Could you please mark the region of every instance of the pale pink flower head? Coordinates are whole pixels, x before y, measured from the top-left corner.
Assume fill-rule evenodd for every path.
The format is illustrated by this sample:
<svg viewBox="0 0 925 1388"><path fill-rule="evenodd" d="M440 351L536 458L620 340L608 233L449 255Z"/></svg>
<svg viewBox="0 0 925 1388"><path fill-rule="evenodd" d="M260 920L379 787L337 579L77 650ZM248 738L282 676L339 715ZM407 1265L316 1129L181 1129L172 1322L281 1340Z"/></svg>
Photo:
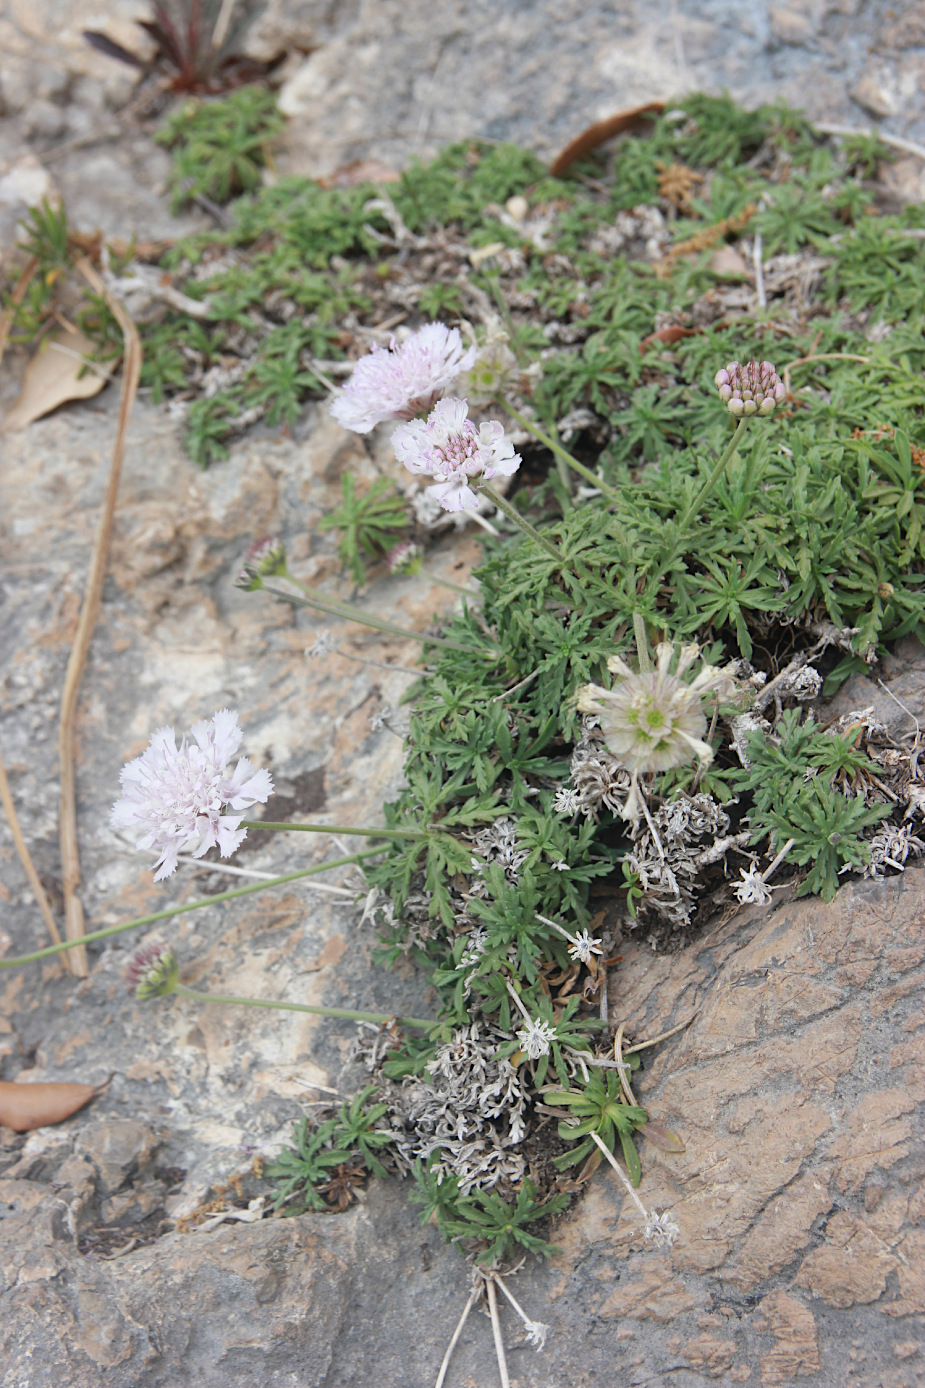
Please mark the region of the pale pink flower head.
<svg viewBox="0 0 925 1388"><path fill-rule="evenodd" d="M464 350L459 331L438 322L424 326L399 345L393 337L388 350L376 347L356 364L352 376L331 404L331 414L344 427L360 434L368 433L379 423L389 420L407 420L426 413L451 385L460 372L471 367L476 355L476 347Z"/></svg>
<svg viewBox="0 0 925 1388"><path fill-rule="evenodd" d="M201 721L191 727L192 746L185 737L178 747L173 727L156 730L145 752L124 766L120 778L124 797L112 807L112 826L135 834L135 848L157 851L155 882L175 872L180 852L191 852L194 857L200 857L216 845L224 858L234 853L247 834L239 827L244 814L225 814L225 807L238 812L258 802L265 803L274 788L267 770L255 771L248 758L241 758L231 773L226 767L244 737L238 726L236 712L221 709L209 722Z"/></svg>
<svg viewBox="0 0 925 1388"><path fill-rule="evenodd" d="M397 457L411 473L432 475L438 482L427 489L448 512L474 509L479 504L476 489L495 476L511 476L519 467L521 459L505 436L503 426L496 421L482 423L478 428L468 418L468 406L465 400L447 398L437 402L426 421L414 420L396 429L392 442Z"/></svg>

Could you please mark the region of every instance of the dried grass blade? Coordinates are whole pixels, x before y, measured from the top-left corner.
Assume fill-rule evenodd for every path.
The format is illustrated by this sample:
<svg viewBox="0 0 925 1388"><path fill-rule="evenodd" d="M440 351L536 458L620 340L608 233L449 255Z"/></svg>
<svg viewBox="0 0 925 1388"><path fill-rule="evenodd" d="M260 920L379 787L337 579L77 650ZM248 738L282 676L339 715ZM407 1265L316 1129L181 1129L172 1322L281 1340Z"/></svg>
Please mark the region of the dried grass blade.
<svg viewBox="0 0 925 1388"><path fill-rule="evenodd" d="M15 847L35 898L54 943L59 945L62 941L60 933L45 892L37 873L21 830L4 765L0 755L0 799L10 827Z"/></svg>
<svg viewBox="0 0 925 1388"><path fill-rule="evenodd" d="M69 660L62 694L59 736L61 783L59 828L62 863L62 882L65 904L65 929L68 940L79 940L84 934L83 908L77 892L80 882L80 867L77 834L74 742L77 701L82 675L100 606L128 424L138 387L142 355L140 338L134 324L122 305L109 291L88 259L80 256L75 265L95 292L102 296L122 329L125 347L121 401L111 467L91 558L87 587ZM88 976L87 951L81 946L71 952L72 970L79 978Z"/></svg>

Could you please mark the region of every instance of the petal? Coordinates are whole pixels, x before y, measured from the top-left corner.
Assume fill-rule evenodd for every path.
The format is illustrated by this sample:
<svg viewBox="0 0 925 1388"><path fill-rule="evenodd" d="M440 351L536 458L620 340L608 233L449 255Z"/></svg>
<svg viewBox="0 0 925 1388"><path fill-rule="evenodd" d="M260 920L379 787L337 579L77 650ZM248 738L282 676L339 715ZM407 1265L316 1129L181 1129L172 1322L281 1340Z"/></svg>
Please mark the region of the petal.
<svg viewBox="0 0 925 1388"><path fill-rule="evenodd" d="M433 450L426 424L420 420L413 420L396 428L392 436L392 443L397 459L411 472L417 474L432 474L436 469Z"/></svg>
<svg viewBox="0 0 925 1388"><path fill-rule="evenodd" d="M225 709L216 712L211 720L214 731L214 751L216 764L222 766L230 760L243 740L243 734L238 725L238 716L236 712Z"/></svg>
<svg viewBox="0 0 925 1388"><path fill-rule="evenodd" d="M439 500L445 510L453 512L477 508L479 499L476 493L465 484L465 479L455 479L426 488L427 492Z"/></svg>
<svg viewBox="0 0 925 1388"><path fill-rule="evenodd" d="M241 759L229 786L230 793L225 794L225 800L234 809L241 809L258 802L265 803L273 791L273 783L270 774L266 769L262 769L251 775L252 769L250 762L246 759Z"/></svg>
<svg viewBox="0 0 925 1388"><path fill-rule="evenodd" d="M247 831L238 827L241 821L242 816L222 816L218 822L216 839L222 857L229 857L234 853L247 836Z"/></svg>
<svg viewBox="0 0 925 1388"><path fill-rule="evenodd" d="M713 749L705 741L691 736L679 728L675 728L675 736L684 740L693 750L702 764L708 765L712 762L714 755Z"/></svg>
<svg viewBox="0 0 925 1388"><path fill-rule="evenodd" d="M620 675L624 679L632 678L634 674L632 670L620 656L615 654L608 658L607 665L608 670L612 673Z"/></svg>
<svg viewBox="0 0 925 1388"><path fill-rule="evenodd" d="M452 397L448 397L437 401L427 423L437 432L441 432L446 437L461 431L468 417L468 403L464 400Z"/></svg>

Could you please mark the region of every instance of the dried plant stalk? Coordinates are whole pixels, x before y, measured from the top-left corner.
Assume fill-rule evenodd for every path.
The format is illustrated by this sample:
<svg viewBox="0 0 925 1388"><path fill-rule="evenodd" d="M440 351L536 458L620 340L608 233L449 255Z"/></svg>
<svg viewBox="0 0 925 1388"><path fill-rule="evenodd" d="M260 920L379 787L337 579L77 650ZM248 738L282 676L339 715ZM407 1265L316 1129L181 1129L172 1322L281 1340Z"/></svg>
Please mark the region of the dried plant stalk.
<svg viewBox="0 0 925 1388"><path fill-rule="evenodd" d="M134 324L120 302L112 296L88 259L81 256L75 264L95 292L103 296L123 332L125 349L121 401L111 467L91 558L87 587L67 668L61 702L59 748L61 782L59 830L62 862L62 882L65 905L65 929L68 940L79 940L84 934L83 906L76 892L81 882L77 834L74 753L76 708L82 675L99 611L123 459L126 433L139 382L142 353L140 338ZM80 946L71 952L72 972L81 978L89 975L85 948Z"/></svg>
<svg viewBox="0 0 925 1388"><path fill-rule="evenodd" d="M54 943L61 944L61 936L45 892L37 873L21 830L4 765L0 755L0 799L10 827L15 847L35 898Z"/></svg>

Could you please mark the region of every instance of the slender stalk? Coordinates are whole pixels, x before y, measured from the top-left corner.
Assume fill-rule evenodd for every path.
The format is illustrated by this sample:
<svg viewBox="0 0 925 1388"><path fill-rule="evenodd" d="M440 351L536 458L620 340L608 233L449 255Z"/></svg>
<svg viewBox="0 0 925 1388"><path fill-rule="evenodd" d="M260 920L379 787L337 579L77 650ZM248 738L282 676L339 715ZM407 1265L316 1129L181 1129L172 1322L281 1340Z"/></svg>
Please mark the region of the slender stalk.
<svg viewBox="0 0 925 1388"><path fill-rule="evenodd" d="M506 400L502 403L507 413L518 423L552 451L554 455L586 480L612 502L620 500L618 492L605 483L593 472L581 463L558 442Z"/></svg>
<svg viewBox="0 0 925 1388"><path fill-rule="evenodd" d="M394 624L365 613L347 603L319 595L298 580L291 579L304 590L305 596L287 591L264 581L262 585L263 590L283 600L363 625L387 634L420 642L425 645L442 645L473 654L484 655L491 653L455 641L450 638L427 635Z"/></svg>
<svg viewBox="0 0 925 1388"><path fill-rule="evenodd" d="M433 584L469 598L478 598L482 595L474 589L460 585L455 584L450 581L439 577L422 569L420 572L423 577Z"/></svg>
<svg viewBox="0 0 925 1388"><path fill-rule="evenodd" d="M688 507L681 519L678 531L679 540L683 535L690 521L699 511L712 492L738 448L748 424L748 418L743 416L739 421L731 439L700 491Z"/></svg>
<svg viewBox="0 0 925 1388"><path fill-rule="evenodd" d="M35 962L73 948L107 938L134 928L248 895L360 861L381 853L383 849L369 849L358 853L285 874L251 885L231 890L181 905L168 908L84 935L79 941L68 940L21 957L0 959L0 969L7 969Z"/></svg>
<svg viewBox="0 0 925 1388"><path fill-rule="evenodd" d="M560 550L550 541L543 536L499 493L489 485L483 485L480 490L489 498L491 502L552 557L560 568L569 567Z"/></svg>
<svg viewBox="0 0 925 1388"><path fill-rule="evenodd" d="M257 830L286 831L348 835L378 838L427 838L431 835L425 830L402 830L351 828L335 825L331 826L319 824L263 821L241 821L240 827Z"/></svg>
<svg viewBox="0 0 925 1388"><path fill-rule="evenodd" d="M506 1359L502 1333L498 1311L494 1276L487 1273L485 1280L495 1348L501 1384L501 1388L511 1388Z"/></svg>
<svg viewBox="0 0 925 1388"><path fill-rule="evenodd" d="M634 634L636 643L640 673L649 673L652 669L644 620L640 612L636 611L633 615Z"/></svg>
<svg viewBox="0 0 925 1388"><path fill-rule="evenodd" d="M637 1209L647 1222L650 1218L649 1214L629 1179L609 1149L596 1132L591 1132L590 1135L595 1143L618 1176Z"/></svg>
<svg viewBox="0 0 925 1388"><path fill-rule="evenodd" d="M0 803L3 807L20 861L25 872L32 892L52 939L56 943L61 943L61 936L49 904L48 899L34 865L22 832L7 778L2 756L0 756Z"/></svg>
<svg viewBox="0 0 925 1388"><path fill-rule="evenodd" d="M693 1022L699 1011L698 1007L687 1020L649 1040L623 1048L623 1055L625 1056L656 1045L686 1029Z"/></svg>
<svg viewBox="0 0 925 1388"><path fill-rule="evenodd" d="M265 999L257 999L204 993L179 984L174 991L179 995L203 1003L245 1006L259 1008L290 1011L343 1019L384 1024L394 1020L401 1024L428 1029L435 1025L434 1019L422 1019L361 1011L319 1005L301 1004Z"/></svg>
<svg viewBox="0 0 925 1388"><path fill-rule="evenodd" d="M473 1291L468 1298L462 1314L452 1336L441 1364L436 1383L434 1388L443 1388L453 1351L461 1335L471 1310L476 1300L477 1292Z"/></svg>

